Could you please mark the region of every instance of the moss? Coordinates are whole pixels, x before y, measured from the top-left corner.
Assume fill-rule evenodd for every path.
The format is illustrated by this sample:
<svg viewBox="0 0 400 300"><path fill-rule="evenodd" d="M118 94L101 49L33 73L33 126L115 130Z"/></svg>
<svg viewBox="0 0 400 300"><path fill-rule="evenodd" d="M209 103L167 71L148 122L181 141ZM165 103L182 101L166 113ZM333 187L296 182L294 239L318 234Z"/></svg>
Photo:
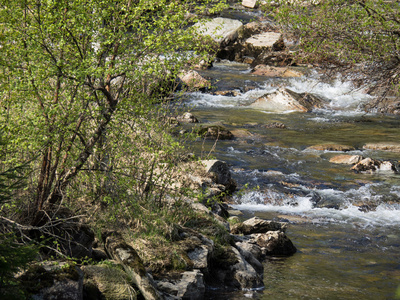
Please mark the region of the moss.
<svg viewBox="0 0 400 300"><path fill-rule="evenodd" d="M211 262L214 268L222 269L226 270L237 263L238 263L238 260L235 253L232 251L230 246L224 246L217 244L216 243L215 247Z"/></svg>
<svg viewBox="0 0 400 300"><path fill-rule="evenodd" d="M54 275L49 272L42 266L38 265L32 265L27 271L27 272L20 277L21 282L25 289L29 294L33 294L38 293L41 289L51 287L54 282Z"/></svg>
<svg viewBox="0 0 400 300"><path fill-rule="evenodd" d="M99 297L93 299L117 300L128 299L136 299L138 292L132 288L133 283L131 278L122 270L121 266L117 264L108 263L106 264L83 266L85 272L84 287L84 291L86 295L85 299L92 295L99 295Z"/></svg>

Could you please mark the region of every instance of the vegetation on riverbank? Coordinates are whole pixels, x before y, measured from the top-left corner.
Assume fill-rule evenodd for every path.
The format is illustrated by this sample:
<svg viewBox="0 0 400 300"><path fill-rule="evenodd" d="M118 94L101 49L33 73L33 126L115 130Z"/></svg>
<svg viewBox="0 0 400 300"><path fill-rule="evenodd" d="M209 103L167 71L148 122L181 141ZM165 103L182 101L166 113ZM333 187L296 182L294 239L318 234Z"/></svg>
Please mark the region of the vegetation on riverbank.
<svg viewBox="0 0 400 300"><path fill-rule="evenodd" d="M355 1L333 0L323 0L321 1L271 1L271 5L265 7L267 12L273 12L274 16L282 26L287 35L301 49L297 53L297 61L318 64L326 70L330 70L335 75L339 72L346 75L360 86L367 86L371 92L375 91L382 96L400 93L400 7L398 1L369 0Z"/></svg>
<svg viewBox="0 0 400 300"><path fill-rule="evenodd" d="M11 175L17 174L17 166L25 165L18 176L23 177L25 185L14 188L11 193L6 182L4 192L9 197L0 203L1 246L10 246L28 241L42 247L43 254L75 257L76 235L84 232L90 238L92 228L98 238L102 230L116 228L127 231L132 230L143 235L160 235L171 241L169 227L175 224L184 224L193 213L183 200L191 193L186 184L174 185L183 172L181 163L189 160L181 139L173 134L169 103L171 95L177 85L177 74L202 59L208 47L194 39L188 26L196 21L196 14L203 13L210 4L206 1L196 4L189 1L118 1L111 4L107 1L4 1L0 8L0 77L1 97L0 122L3 139L8 142L1 148L1 176L13 182ZM33 257L28 246L15 252L18 257L23 255L26 261L14 261L2 250L1 257L5 264L1 271L1 293L7 293L10 287L8 277ZM78 257L86 252L80 248Z"/></svg>

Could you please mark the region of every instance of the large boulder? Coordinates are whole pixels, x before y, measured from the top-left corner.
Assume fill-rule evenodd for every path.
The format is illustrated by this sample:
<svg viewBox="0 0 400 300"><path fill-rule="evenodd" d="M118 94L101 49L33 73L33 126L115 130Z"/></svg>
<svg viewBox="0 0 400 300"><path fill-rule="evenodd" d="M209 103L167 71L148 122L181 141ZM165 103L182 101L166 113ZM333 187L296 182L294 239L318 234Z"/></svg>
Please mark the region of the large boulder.
<svg viewBox="0 0 400 300"><path fill-rule="evenodd" d="M226 162L218 160L202 160L201 162L204 167L205 172L213 176L216 183L225 186L226 191L231 192L233 192L236 188L236 184L234 180L232 179L230 169Z"/></svg>
<svg viewBox="0 0 400 300"><path fill-rule="evenodd" d="M197 71L192 70L190 71L184 72L178 75L179 79L186 85L188 89L193 90L206 89L211 87L211 82L206 79L197 72Z"/></svg>
<svg viewBox="0 0 400 300"><path fill-rule="evenodd" d="M289 256L294 254L297 250L290 239L286 235L284 232L276 231L270 231L266 233L254 234L252 236L257 245L260 246L263 253L263 255L270 256Z"/></svg>
<svg viewBox="0 0 400 300"><path fill-rule="evenodd" d="M237 260L237 263L231 267L231 269L233 276L232 284L237 287L241 289L247 289L258 288L263 286L262 275L257 272L252 265L248 262L244 258L236 248L232 247L232 250L236 256Z"/></svg>
<svg viewBox="0 0 400 300"><path fill-rule="evenodd" d="M243 23L237 20L227 18L223 18L219 17L206 21L197 23L193 26L197 34L204 36L209 36L217 43L222 47L224 47L235 42L243 28Z"/></svg>
<svg viewBox="0 0 400 300"><path fill-rule="evenodd" d="M254 103L250 104L251 107L258 108L270 111L280 112L289 111L308 112L316 108L322 108L326 103L324 100L317 96L306 93L297 93L292 91L288 89L280 89L274 92L263 96L256 100Z"/></svg>
<svg viewBox="0 0 400 300"><path fill-rule="evenodd" d="M184 272L180 281L177 285L178 289L177 297L181 299L189 299L191 300L204 299L205 288L204 277L200 270L196 270Z"/></svg>

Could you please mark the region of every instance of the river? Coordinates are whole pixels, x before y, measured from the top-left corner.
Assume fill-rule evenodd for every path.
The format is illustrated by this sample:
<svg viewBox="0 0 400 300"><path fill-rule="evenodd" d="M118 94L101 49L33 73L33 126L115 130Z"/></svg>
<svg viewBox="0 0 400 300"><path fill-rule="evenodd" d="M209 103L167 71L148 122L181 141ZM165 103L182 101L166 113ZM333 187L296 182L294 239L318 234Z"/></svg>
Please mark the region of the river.
<svg viewBox="0 0 400 300"><path fill-rule="evenodd" d="M400 160L398 153L362 149L363 144L374 142L400 142L400 118L366 113L359 106L371 98L361 90L357 90L348 82L337 79L327 83L320 83L317 74L311 73L304 78L274 79L251 75L249 65L225 61L221 61L201 74L212 79L219 89L229 88L237 91L236 96L223 96L197 92L185 95L185 103L203 124L222 124L236 135L236 139L227 141L218 141L211 155L230 163L234 179L238 182L239 190L235 195L231 206L244 212L244 218L256 216L290 223L287 234L298 249L297 254L287 258L271 258L265 261L264 289L222 295L215 291L209 295L211 299L394 299L400 282L400 175L386 170L372 174L357 174L350 170L351 166L330 163L329 159L340 152L309 150L309 146L326 143L342 144L352 146L357 149L346 153L379 159ZM249 107L250 103L266 93L276 90L279 87L286 87L294 91L314 93L328 100L330 104L327 108L315 110L309 113L286 112L277 114ZM214 141L199 141L196 146L197 154L206 157L214 146ZM270 128L265 124L284 124L284 128Z"/></svg>

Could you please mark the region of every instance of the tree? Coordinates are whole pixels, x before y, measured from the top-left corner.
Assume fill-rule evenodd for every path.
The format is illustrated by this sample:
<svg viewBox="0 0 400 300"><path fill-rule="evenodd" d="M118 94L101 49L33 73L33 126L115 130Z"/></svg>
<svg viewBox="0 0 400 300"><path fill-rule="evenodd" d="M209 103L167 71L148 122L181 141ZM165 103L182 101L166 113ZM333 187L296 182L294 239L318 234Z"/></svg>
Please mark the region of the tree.
<svg viewBox="0 0 400 300"><path fill-rule="evenodd" d="M156 177L165 180L165 176L159 176L161 169L173 166L181 147L168 132L168 124L165 111L159 103L173 87L176 75L191 57L187 51L196 49L195 42L188 28L191 21L184 16L189 11L195 11L201 7L195 7L191 1L163 0L122 0L113 2L102 0L2 0L0 14L0 94L1 108L0 117L9 143L5 152L5 165L29 159L33 171L29 179L32 198L24 205L29 208L30 225L40 226L49 219L48 210L67 201L69 193L73 193L77 183L83 189L93 189L92 179L105 178L101 189L113 189L111 179L115 183L121 176L130 177L131 193L149 193L149 186L157 186Z"/></svg>
<svg viewBox="0 0 400 300"><path fill-rule="evenodd" d="M317 63L325 68L335 71L349 71L351 78L359 83L369 86L371 90L382 87L385 92L389 90L400 92L400 5L398 1L369 0L323 0L319 1L279 1L279 6L275 10L275 16L288 34L296 37L300 50L297 59L308 62Z"/></svg>

